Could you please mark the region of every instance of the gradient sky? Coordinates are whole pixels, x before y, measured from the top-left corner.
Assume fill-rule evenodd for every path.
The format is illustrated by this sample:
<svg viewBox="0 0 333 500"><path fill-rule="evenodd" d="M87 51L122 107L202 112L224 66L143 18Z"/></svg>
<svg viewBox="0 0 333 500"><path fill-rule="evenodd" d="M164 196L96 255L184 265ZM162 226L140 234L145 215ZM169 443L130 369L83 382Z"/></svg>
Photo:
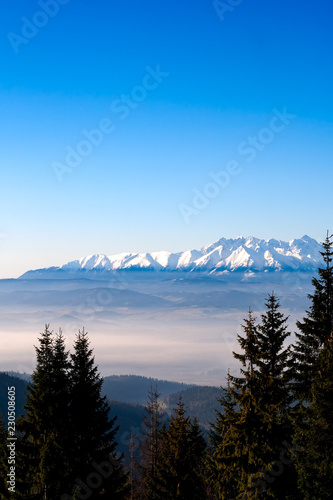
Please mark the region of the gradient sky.
<svg viewBox="0 0 333 500"><path fill-rule="evenodd" d="M251 235L262 238L274 237L287 240L307 234L319 240L323 240L327 227L332 229L333 143L332 139L333 37L333 5L327 1L317 3L301 0L244 0L223 14L210 0L111 1L63 0L43 8L53 9L53 15L41 14L43 2L17 0L4 6L0 22L1 59L0 96L1 179L0 216L0 278L17 277L28 269L57 265L88 254L165 250L176 251L200 247L221 238ZM101 143L90 147L90 152L74 169L66 164L66 147L76 149L84 137L82 131L96 129L106 118L113 131L103 134ZM209 189L210 172L226 171L229 161L236 161L238 175L231 175L229 184L215 190L215 196L202 202L200 210L193 205L194 194ZM285 123L274 121L274 131L268 130L277 111L294 115ZM63 163L67 169L62 176L56 175L53 162ZM245 152L254 138L260 138L254 155ZM158 67L164 76L155 78L146 76ZM194 211L185 222L184 205ZM122 99L129 103L120 111L118 102ZM149 90L142 90L143 82L148 82Z"/></svg>

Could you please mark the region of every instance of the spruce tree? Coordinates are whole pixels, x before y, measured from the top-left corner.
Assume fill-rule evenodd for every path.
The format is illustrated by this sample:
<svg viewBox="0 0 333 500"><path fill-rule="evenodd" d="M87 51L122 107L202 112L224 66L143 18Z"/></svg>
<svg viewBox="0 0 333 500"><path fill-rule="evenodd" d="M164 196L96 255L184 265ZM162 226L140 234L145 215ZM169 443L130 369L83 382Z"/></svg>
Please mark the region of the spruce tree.
<svg viewBox="0 0 333 500"><path fill-rule="evenodd" d="M202 471L201 469L204 465L203 438L195 422L192 426L190 418L186 416L186 411L180 397L177 408L174 409L174 413L171 417L168 428L164 427L162 431L162 449L160 461L158 465L159 492L157 498L161 499L170 500L182 499L183 500L203 500L205 488L202 479Z"/></svg>
<svg viewBox="0 0 333 500"><path fill-rule="evenodd" d="M301 449L297 463L299 486L303 498L307 499L314 498L321 500L332 498L333 486L333 416L333 350L332 345L333 323L333 263L332 236L327 235L323 246L322 256L326 265L318 270L319 277L313 279L314 293L310 295L311 305L303 321L297 323L299 331L297 335L298 340L294 349L294 360L295 394L299 401L295 411L295 442Z"/></svg>
<svg viewBox="0 0 333 500"><path fill-rule="evenodd" d="M312 282L314 289L314 293L308 295L311 304L303 320L297 322L298 333L296 333L297 341L294 347L293 355L294 361L294 377L295 381L294 386L295 395L300 402L306 405L312 400L311 388L314 377L318 367L317 362L321 351L325 343L330 337L333 327L333 268L332 264L333 256L333 248L332 235L327 234L321 254L325 265L318 269L318 277L313 277Z"/></svg>
<svg viewBox="0 0 333 500"><path fill-rule="evenodd" d="M148 401L145 407L145 414L143 420L143 433L144 437L141 444L140 455L141 453L141 472L142 498L148 500L155 500L157 493L157 468L161 451L161 440L160 435L162 427L162 417L161 406L159 400L159 395L156 384L155 386L151 386L148 396Z"/></svg>
<svg viewBox="0 0 333 500"><path fill-rule="evenodd" d="M208 471L207 464L208 450L207 443L204 437L197 418L195 415L190 423L189 448L192 459L192 463L191 467L192 471L192 480L193 498L197 498L208 499L210 493L210 489L208 485Z"/></svg>
<svg viewBox="0 0 333 500"><path fill-rule="evenodd" d="M227 418L218 419L217 427L226 432L222 436L221 443L215 452L216 468L220 473L215 480L215 485L220 491L219 498L231 500L238 498L259 498L259 491L258 482L262 477L261 471L265 466L261 456L260 446L263 432L262 417L259 406L260 398L260 389L258 381L258 370L257 366L259 353L258 336L257 326L251 310L249 310L249 314L242 327L245 333L244 337L238 334L237 339L243 353L233 353L234 357L241 362L242 368L238 377L228 375L228 391L222 400L222 404L225 399L228 403Z"/></svg>
<svg viewBox="0 0 333 500"><path fill-rule="evenodd" d="M262 457L267 464L265 480L262 484L264 491L272 497L281 499L294 498L296 487L296 474L293 460L289 458L280 463L280 457L284 457L287 449L291 447L293 432L290 415L290 408L293 401L290 389L290 375L289 370L291 354L291 348L283 345L290 334L287 330L286 323L288 319L279 311L280 305L279 301L274 294L270 294L265 304L267 312L261 316L261 322L258 326L258 336L259 354L257 363L258 367L258 378L261 390L260 404L263 420Z"/></svg>
<svg viewBox="0 0 333 500"><path fill-rule="evenodd" d="M212 449L211 454L208 458L209 482L214 492L216 492L217 498L223 500L236 498L238 494L238 481L239 467L238 460L235 460L234 452L235 434L237 418L237 407L236 398L232 389L230 373L228 371L227 388L221 387L222 395L218 400L221 410L215 410L217 416L216 421L211 427L210 435L210 439L212 443Z"/></svg>
<svg viewBox="0 0 333 500"><path fill-rule="evenodd" d="M298 441L302 447L297 464L299 476L299 487L303 498L307 500L311 500L315 498L319 500L327 500L332 498L333 490L333 334L325 343L317 361L318 370L314 377L311 387L312 400L306 411L306 425L303 424L296 434Z"/></svg>
<svg viewBox="0 0 333 500"><path fill-rule="evenodd" d="M69 359L69 353L66 349L64 337L61 332L54 337L53 349L52 369L50 373L50 384L52 388L53 398L52 404L49 409L49 419L52 430L41 452L41 467L44 477L44 482L48 484L52 492L52 496L60 498L60 495L69 487L72 460L71 451L68 444L71 438L70 419L69 406L70 408L71 389L69 375L70 364Z"/></svg>
<svg viewBox="0 0 333 500"><path fill-rule="evenodd" d="M109 415L110 408L105 396L100 395L103 381L99 374L87 334L84 330L78 333L74 346L74 352L71 356L71 395L70 412L71 418L73 474L72 478L75 495L79 498L90 492L89 498L103 498L122 499L127 491L125 485L127 481L121 462L118 458L115 437L118 427L114 427L116 418L110 420ZM100 464L104 464L105 472L100 468Z"/></svg>
<svg viewBox="0 0 333 500"><path fill-rule="evenodd" d="M290 399L287 370L290 355L289 348L284 348L284 342L289 335L285 324L287 320L279 311L279 303L274 295L270 295L266 303L267 312L262 316L261 324L257 325L251 311L243 326L244 337L238 335L238 341L242 350L241 354L233 353L235 358L241 362L242 366L240 376L236 377L228 374L228 386L223 391L220 401L222 411L217 412L217 420L212 430L213 455L210 464L210 478L219 499L228 500L244 498L253 499L264 497L281 499L292 498L290 488L286 486L286 478L292 478L293 471L285 468L286 463L279 465L278 474L274 468L285 449L286 443L291 441L291 428L288 417Z"/></svg>
<svg viewBox="0 0 333 500"><path fill-rule="evenodd" d="M45 329L39 339L39 346L35 347L37 360L35 369L32 375L32 385L28 385L28 393L25 407L26 413L17 423L22 436L19 443L21 458L24 463L23 477L20 481L21 494L26 498L41 498L45 500L58 499L62 491L61 485L63 474L66 474L64 467L63 435L66 430L63 425L64 421L68 420L68 387L63 382L63 377L67 372L68 366L67 353L63 352L63 357L55 357L55 342L53 332L49 330L49 325L45 325ZM63 340L61 335L56 343L62 344ZM61 400L66 401L65 405L59 404Z"/></svg>

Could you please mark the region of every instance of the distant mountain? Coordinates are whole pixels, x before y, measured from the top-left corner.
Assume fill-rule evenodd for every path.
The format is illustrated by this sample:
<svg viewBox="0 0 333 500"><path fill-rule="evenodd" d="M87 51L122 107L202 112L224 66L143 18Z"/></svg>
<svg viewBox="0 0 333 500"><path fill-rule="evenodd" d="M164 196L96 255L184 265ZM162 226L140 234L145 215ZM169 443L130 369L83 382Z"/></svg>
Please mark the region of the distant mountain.
<svg viewBox="0 0 333 500"><path fill-rule="evenodd" d="M106 274L117 271L201 271L214 274L229 271L313 271L318 268L322 260L320 255L321 245L309 236L305 235L301 238L292 240L288 242L274 239L265 240L252 237L239 237L235 239L228 239L222 238L213 244L207 245L199 250L192 250L176 253L172 253L165 251L146 253L125 253L108 256L99 254L81 258L59 267L53 267L28 271L19 278L24 279L51 278L69 278L86 277Z"/></svg>
<svg viewBox="0 0 333 500"><path fill-rule="evenodd" d="M127 403L133 403L143 405L145 405L147 401L150 388L156 386L161 399L162 399L171 394L177 392L193 387L194 385L187 384L133 375L113 375L104 377L103 387L102 389L104 394L111 400Z"/></svg>

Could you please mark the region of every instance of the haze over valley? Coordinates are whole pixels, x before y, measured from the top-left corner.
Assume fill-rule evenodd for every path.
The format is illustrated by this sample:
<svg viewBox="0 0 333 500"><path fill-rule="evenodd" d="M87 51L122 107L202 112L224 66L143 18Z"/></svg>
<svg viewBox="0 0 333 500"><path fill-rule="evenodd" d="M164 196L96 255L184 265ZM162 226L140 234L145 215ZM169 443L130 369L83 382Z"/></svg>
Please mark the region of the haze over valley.
<svg viewBox="0 0 333 500"><path fill-rule="evenodd" d="M276 240L262 240L252 237L229 240L223 238L198 250L188 250L175 255L165 252L154 252L143 254L125 254L121 256L91 256L57 267L28 271L18 279L0 280L0 315L2 334L4 341L0 360L4 369L32 373L35 361L34 345L46 322L56 331L61 328L70 346L78 330L84 327L91 337L102 374L134 374L198 384L222 385L227 369L235 366L231 351L237 348L236 334L241 332L240 326L250 306L258 318L264 309L264 302L268 294L274 292L280 300L283 310L290 315L289 324L293 332L296 319L300 319L308 305L307 293L311 292L311 279L321 263L320 243L307 236L287 242Z"/></svg>

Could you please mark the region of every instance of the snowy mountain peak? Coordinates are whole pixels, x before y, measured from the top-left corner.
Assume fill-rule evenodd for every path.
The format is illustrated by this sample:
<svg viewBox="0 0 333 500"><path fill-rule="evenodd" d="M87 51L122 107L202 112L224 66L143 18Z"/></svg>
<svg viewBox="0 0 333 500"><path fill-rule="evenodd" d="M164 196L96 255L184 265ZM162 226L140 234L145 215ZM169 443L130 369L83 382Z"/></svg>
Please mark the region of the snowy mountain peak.
<svg viewBox="0 0 333 500"><path fill-rule="evenodd" d="M311 237L305 235L301 238L295 239L288 242L275 239L262 240L251 236L245 237L239 236L235 239L228 239L222 238L212 244L204 246L199 250L189 250L177 253L172 253L167 251L139 253L122 253L108 256L101 254L90 255L73 261L56 268L41 269L25 273L21 278L45 277L50 272L58 274L64 277L79 273L104 272L123 270L178 271L202 271L212 273L217 273L227 271L247 270L252 271L314 271L322 264L321 245Z"/></svg>

